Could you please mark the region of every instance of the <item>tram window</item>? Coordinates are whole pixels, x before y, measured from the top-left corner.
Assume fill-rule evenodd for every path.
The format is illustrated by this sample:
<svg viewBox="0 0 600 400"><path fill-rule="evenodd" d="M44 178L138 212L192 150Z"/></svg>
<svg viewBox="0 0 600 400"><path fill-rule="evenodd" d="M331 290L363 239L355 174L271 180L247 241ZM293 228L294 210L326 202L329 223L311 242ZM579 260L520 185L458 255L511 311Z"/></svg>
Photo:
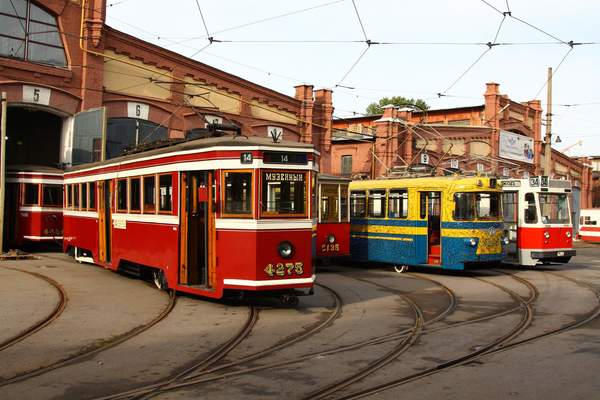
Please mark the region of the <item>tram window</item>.
<svg viewBox="0 0 600 400"><path fill-rule="evenodd" d="M385 215L385 205L386 195L385 191L381 190L369 190L368 205L368 216L372 218L383 218Z"/></svg>
<svg viewBox="0 0 600 400"><path fill-rule="evenodd" d="M67 208L70 208L72 205L72 185L66 185L66 189L65 204Z"/></svg>
<svg viewBox="0 0 600 400"><path fill-rule="evenodd" d="M516 223L518 214L518 192L504 192L502 195L502 203L503 219L505 222L509 222Z"/></svg>
<svg viewBox="0 0 600 400"><path fill-rule="evenodd" d="M63 191L63 187L60 185L43 185L43 191L42 206L62 206Z"/></svg>
<svg viewBox="0 0 600 400"><path fill-rule="evenodd" d="M117 198L116 207L117 211L127 212L127 179L121 179L117 181Z"/></svg>
<svg viewBox="0 0 600 400"><path fill-rule="evenodd" d="M87 183L82 183L81 186L81 208L82 210L86 210L88 206L87 203Z"/></svg>
<svg viewBox="0 0 600 400"><path fill-rule="evenodd" d="M306 173L293 171L262 171L262 188L261 211L267 215L304 215L306 212Z"/></svg>
<svg viewBox="0 0 600 400"><path fill-rule="evenodd" d="M96 210L96 184L95 182L91 182L87 185L89 185L89 191L88 189L89 195L89 202L88 207L89 205L89 210Z"/></svg>
<svg viewBox="0 0 600 400"><path fill-rule="evenodd" d="M407 218L408 214L408 194L407 190L390 190L388 200L388 218Z"/></svg>
<svg viewBox="0 0 600 400"><path fill-rule="evenodd" d="M427 193L423 192L420 192L420 218L423 219L427 217Z"/></svg>
<svg viewBox="0 0 600 400"><path fill-rule="evenodd" d="M330 185L322 184L321 187L321 221L326 222L338 222L338 209L339 205L338 192L338 185L328 184Z"/></svg>
<svg viewBox="0 0 600 400"><path fill-rule="evenodd" d="M73 208L75 209L79 209L80 207L80 185L78 184L74 184L73 187Z"/></svg>
<svg viewBox="0 0 600 400"><path fill-rule="evenodd" d="M154 213L156 208L156 176L144 176L143 179L143 209L144 213Z"/></svg>
<svg viewBox="0 0 600 400"><path fill-rule="evenodd" d="M350 197L350 203L351 211L350 209L351 217L358 218L364 218L366 215L366 193L363 191L352 191Z"/></svg>
<svg viewBox="0 0 600 400"><path fill-rule="evenodd" d="M252 172L224 172L225 181L224 212L227 214L243 215L244 214L252 214Z"/></svg>
<svg viewBox="0 0 600 400"><path fill-rule="evenodd" d="M38 205L39 203L39 184L29 183L25 183L24 192L24 197L23 204L26 205Z"/></svg>
<svg viewBox="0 0 600 400"><path fill-rule="evenodd" d="M540 211L542 218L542 222L546 224L550 223L557 224L568 224L570 221L568 209L568 201L566 193L539 193Z"/></svg>
<svg viewBox="0 0 600 400"><path fill-rule="evenodd" d="M459 221L469 221L475 219L475 198L473 193L456 193L454 196L455 209L453 215L453 219Z"/></svg>
<svg viewBox="0 0 600 400"><path fill-rule="evenodd" d="M479 220L495 220L499 219L500 213L500 193L472 193L475 198L476 218Z"/></svg>
<svg viewBox="0 0 600 400"><path fill-rule="evenodd" d="M525 223L537 223L537 210L535 202L535 197L533 193L527 193L525 196L525 200L527 203L527 207L525 210Z"/></svg>
<svg viewBox="0 0 600 400"><path fill-rule="evenodd" d="M341 188L341 196L340 200L341 214L341 221L348 221L348 186L346 185L342 185Z"/></svg>
<svg viewBox="0 0 600 400"><path fill-rule="evenodd" d="M141 191L140 178L138 177L136 178L131 178L130 181L130 212L140 212L141 200Z"/></svg>
<svg viewBox="0 0 600 400"><path fill-rule="evenodd" d="M168 212L172 211L172 175L159 175L159 212Z"/></svg>

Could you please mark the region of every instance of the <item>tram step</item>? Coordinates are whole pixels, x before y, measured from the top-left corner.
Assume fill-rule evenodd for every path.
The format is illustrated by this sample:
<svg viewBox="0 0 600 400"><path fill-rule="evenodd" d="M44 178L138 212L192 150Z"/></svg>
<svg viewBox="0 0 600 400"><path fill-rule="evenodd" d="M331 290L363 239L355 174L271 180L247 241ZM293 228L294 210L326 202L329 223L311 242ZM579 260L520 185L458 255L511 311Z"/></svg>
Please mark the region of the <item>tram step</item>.
<svg viewBox="0 0 600 400"><path fill-rule="evenodd" d="M435 265L439 265L440 263L440 257L435 255L430 255L428 258L428 264Z"/></svg>
<svg viewBox="0 0 600 400"><path fill-rule="evenodd" d="M429 252L431 256L435 256L439 258L441 253L441 246L439 245L432 245Z"/></svg>

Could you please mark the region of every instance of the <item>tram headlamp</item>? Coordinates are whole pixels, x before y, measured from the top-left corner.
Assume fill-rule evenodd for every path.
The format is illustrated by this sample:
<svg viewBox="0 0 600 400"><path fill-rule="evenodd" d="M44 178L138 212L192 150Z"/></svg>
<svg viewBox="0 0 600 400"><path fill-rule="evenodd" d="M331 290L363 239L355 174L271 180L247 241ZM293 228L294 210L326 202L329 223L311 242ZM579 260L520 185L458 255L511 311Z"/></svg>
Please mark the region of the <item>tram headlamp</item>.
<svg viewBox="0 0 600 400"><path fill-rule="evenodd" d="M292 257L294 250L294 248L292 244L288 241L282 241L278 246L278 252L280 256L287 259Z"/></svg>
<svg viewBox="0 0 600 400"><path fill-rule="evenodd" d="M502 239L502 241L504 245L508 245L509 243L509 238L505 236Z"/></svg>
<svg viewBox="0 0 600 400"><path fill-rule="evenodd" d="M569 238L571 238L572 234L571 231L567 231L566 233L566 237Z"/></svg>
<svg viewBox="0 0 600 400"><path fill-rule="evenodd" d="M469 241L469 244L473 247L475 247L477 245L477 241L473 238L472 237Z"/></svg>
<svg viewBox="0 0 600 400"><path fill-rule="evenodd" d="M336 238L335 237L333 234L330 234L329 236L328 234L327 241L331 244L335 243Z"/></svg>
<svg viewBox="0 0 600 400"><path fill-rule="evenodd" d="M544 234L545 239L549 239L550 237L550 233L547 231L545 231Z"/></svg>

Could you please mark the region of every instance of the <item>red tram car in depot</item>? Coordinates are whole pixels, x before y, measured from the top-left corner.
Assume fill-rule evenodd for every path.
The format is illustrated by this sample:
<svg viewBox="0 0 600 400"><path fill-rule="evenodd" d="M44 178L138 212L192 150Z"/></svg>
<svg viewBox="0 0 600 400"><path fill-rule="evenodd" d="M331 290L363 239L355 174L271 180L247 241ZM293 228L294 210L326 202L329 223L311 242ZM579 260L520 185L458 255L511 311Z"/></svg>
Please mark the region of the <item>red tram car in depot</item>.
<svg viewBox="0 0 600 400"><path fill-rule="evenodd" d="M528 179L506 179L501 181L503 189L503 213L505 229L509 239L506 262L527 266L534 266L540 263L566 263L577 253L573 248L573 228L569 203L569 195L571 191L571 181L551 179L545 176L536 176Z"/></svg>
<svg viewBox="0 0 600 400"><path fill-rule="evenodd" d="M312 181L318 169L317 153L311 145L245 136L223 136L199 139L72 168L65 173L65 231L64 250L72 252L79 261L91 262L113 270L133 268L152 276L157 287L215 298L233 294L237 296L257 294L278 296L295 304L298 295L312 294L315 279L312 262Z"/></svg>
<svg viewBox="0 0 600 400"><path fill-rule="evenodd" d="M63 171L57 168L35 165L9 165L6 172L5 225L6 238L9 246L20 246L24 244L36 242L61 243L63 236Z"/></svg>
<svg viewBox="0 0 600 400"><path fill-rule="evenodd" d="M345 257L350 256L350 224L348 204L350 178L323 174L319 174L317 181L318 210L315 243L315 254L318 260Z"/></svg>

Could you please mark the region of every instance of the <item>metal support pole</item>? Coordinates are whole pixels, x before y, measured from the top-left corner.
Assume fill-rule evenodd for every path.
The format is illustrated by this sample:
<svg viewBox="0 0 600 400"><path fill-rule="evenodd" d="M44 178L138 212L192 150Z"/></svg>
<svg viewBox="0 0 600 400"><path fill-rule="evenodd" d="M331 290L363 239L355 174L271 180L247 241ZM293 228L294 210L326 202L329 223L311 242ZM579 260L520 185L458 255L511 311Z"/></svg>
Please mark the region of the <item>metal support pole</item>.
<svg viewBox="0 0 600 400"><path fill-rule="evenodd" d="M547 92L547 102L546 125L546 130L545 141L544 154L545 160L544 171L544 175L549 176L551 175L551 140L552 136L551 132L552 120L552 69L550 66L548 69Z"/></svg>
<svg viewBox="0 0 600 400"><path fill-rule="evenodd" d="M2 253L4 248L4 214L5 192L5 187L6 149L7 103L7 96L6 92L2 92L1 97L1 107L0 140L0 253Z"/></svg>

